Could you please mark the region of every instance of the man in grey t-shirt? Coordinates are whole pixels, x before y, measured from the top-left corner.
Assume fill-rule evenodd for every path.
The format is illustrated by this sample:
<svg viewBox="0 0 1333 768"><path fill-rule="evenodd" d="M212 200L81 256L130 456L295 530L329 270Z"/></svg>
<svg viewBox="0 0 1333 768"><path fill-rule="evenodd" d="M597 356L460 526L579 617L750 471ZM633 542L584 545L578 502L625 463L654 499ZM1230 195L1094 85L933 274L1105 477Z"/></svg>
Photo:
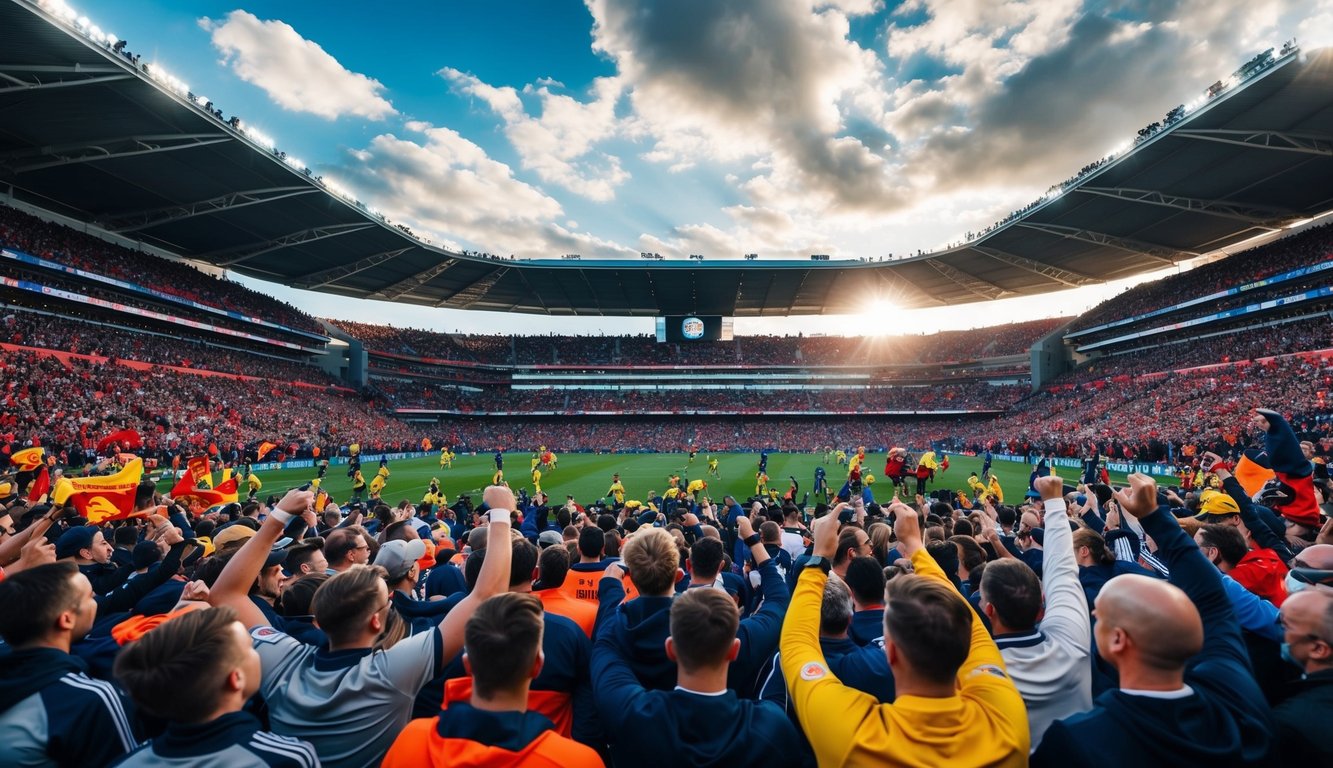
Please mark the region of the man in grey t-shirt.
<svg viewBox="0 0 1333 768"><path fill-rule="evenodd" d="M210 595L210 603L232 606L249 630L263 669L260 692L269 707L271 727L275 733L304 739L314 745L324 767L349 768L377 765L410 717L414 697L445 663L462 651L464 625L481 602L508 589L511 548L501 547L487 557L472 593L447 615L436 630L403 639L385 651L374 647L385 626L391 603L388 588L378 569L359 565L333 577L316 592L312 606L316 621L329 639L328 651L305 645L269 625L246 595L270 550L292 517L304 513L314 499L309 491L289 491L254 535L224 568ZM483 498L491 511L490 536L509 536L509 516L516 504L509 488L487 487Z"/></svg>

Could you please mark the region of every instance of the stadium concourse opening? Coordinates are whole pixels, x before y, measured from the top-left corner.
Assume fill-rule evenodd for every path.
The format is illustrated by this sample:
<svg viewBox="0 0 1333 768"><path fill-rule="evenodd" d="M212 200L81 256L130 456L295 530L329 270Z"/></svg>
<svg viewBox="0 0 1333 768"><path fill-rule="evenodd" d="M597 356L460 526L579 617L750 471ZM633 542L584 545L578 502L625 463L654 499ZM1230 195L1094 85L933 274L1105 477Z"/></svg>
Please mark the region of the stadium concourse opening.
<svg viewBox="0 0 1333 768"><path fill-rule="evenodd" d="M506 259L434 246L356 201L59 0L0 2L0 182L0 766L368 766L1293 765L1333 765L1325 723L1333 713L1333 287L1333 228L1321 223L1333 186L1333 52L1289 45L1264 53L1027 206L948 249L883 261L668 260ZM1032 295L1141 273L1206 255L1208 263L1139 285L1078 315L906 336L736 335L733 317L861 311L869 295L903 308ZM319 316L227 278L229 270L347 297L513 312L655 317L655 334L474 334ZM691 304L653 290L665 279L692 288Z"/></svg>

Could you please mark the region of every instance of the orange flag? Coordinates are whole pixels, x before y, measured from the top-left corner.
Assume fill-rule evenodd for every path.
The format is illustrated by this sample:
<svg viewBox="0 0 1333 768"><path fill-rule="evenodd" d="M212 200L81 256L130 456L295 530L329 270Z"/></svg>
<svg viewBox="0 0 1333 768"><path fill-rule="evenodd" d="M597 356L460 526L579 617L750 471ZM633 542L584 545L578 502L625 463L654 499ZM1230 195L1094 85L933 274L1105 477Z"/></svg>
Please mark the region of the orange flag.
<svg viewBox="0 0 1333 768"><path fill-rule="evenodd" d="M268 441L262 441L257 449L256 460L258 461L262 461L265 455L278 446L276 444Z"/></svg>
<svg viewBox="0 0 1333 768"><path fill-rule="evenodd" d="M108 521L127 518L133 516L135 496L143 471L143 461L137 458L114 475L97 477L61 478L53 493L53 501L58 504L72 503L83 517L87 518L91 524L99 524Z"/></svg>

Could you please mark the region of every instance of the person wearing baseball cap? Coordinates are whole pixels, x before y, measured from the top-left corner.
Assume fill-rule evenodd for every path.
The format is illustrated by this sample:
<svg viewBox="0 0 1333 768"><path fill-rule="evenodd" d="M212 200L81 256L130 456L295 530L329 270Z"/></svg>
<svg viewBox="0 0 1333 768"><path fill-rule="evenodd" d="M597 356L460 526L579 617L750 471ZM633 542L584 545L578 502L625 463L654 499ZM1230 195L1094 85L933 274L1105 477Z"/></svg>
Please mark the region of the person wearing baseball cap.
<svg viewBox="0 0 1333 768"><path fill-rule="evenodd" d="M382 544L373 563L385 570L384 578L391 591L390 598L395 608L408 623L413 635L433 629L461 598L449 600L417 600L416 593L421 571L419 562L426 552L426 543L419 539L397 539Z"/></svg>

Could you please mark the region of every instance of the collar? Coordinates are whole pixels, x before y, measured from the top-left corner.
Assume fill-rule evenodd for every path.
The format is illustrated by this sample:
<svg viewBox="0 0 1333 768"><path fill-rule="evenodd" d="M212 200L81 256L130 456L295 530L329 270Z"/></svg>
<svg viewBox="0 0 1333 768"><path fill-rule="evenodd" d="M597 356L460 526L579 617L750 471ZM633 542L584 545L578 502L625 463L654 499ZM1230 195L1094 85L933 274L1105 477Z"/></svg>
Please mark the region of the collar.
<svg viewBox="0 0 1333 768"><path fill-rule="evenodd" d="M337 671L358 665L362 659L368 656L373 652L374 648L360 648L358 649L348 649L336 651L330 651L322 649L317 650L315 654L314 669L321 671Z"/></svg>
<svg viewBox="0 0 1333 768"><path fill-rule="evenodd" d="M677 685L674 690L697 696L712 697L721 697L726 695L729 691L725 689L721 691L711 692L705 692L697 691L685 688L679 685Z"/></svg>
<svg viewBox="0 0 1333 768"><path fill-rule="evenodd" d="M1038 628L1029 632L1009 633L995 635L994 640L999 649L1032 647L1045 643L1046 637Z"/></svg>
<svg viewBox="0 0 1333 768"><path fill-rule="evenodd" d="M152 750L156 755L166 758L179 758L198 757L215 754L234 744L245 743L254 732L261 730L259 720L247 713L239 711L225 714L211 721L195 724L168 723L166 731L152 742Z"/></svg>
<svg viewBox="0 0 1333 768"><path fill-rule="evenodd" d="M1168 691L1143 690L1123 688L1119 689L1121 693L1134 696L1170 700L1187 698L1195 694L1193 690L1189 685L1184 685L1178 690Z"/></svg>
<svg viewBox="0 0 1333 768"><path fill-rule="evenodd" d="M465 702L456 702L440 712L436 726L437 732L441 738L466 740L504 749L513 752L520 752L545 732L555 727L550 719L535 711L520 711L498 712L478 709Z"/></svg>

